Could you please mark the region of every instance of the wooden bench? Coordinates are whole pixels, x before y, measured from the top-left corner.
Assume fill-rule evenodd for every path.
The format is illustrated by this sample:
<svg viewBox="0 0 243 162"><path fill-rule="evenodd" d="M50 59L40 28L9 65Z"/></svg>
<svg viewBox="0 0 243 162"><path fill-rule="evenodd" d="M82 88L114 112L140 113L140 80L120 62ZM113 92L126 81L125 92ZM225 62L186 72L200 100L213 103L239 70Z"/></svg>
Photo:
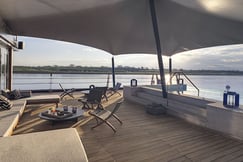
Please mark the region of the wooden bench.
<svg viewBox="0 0 243 162"><path fill-rule="evenodd" d="M26 105L37 104L44 104L55 103L56 105L57 108L58 106L59 101L60 103L60 99L59 95L49 95L43 96L45 95L41 95L39 96L34 96L26 99Z"/></svg>

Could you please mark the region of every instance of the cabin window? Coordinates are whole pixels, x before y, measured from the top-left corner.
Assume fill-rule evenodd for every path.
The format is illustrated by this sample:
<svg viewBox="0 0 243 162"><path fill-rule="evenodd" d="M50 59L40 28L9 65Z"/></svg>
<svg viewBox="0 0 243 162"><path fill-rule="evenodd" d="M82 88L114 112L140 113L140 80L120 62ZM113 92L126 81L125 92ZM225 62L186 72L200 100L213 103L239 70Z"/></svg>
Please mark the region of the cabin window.
<svg viewBox="0 0 243 162"><path fill-rule="evenodd" d="M7 89L7 84L8 68L9 70L8 65L9 67L8 62L9 53L8 49L0 45L0 89L2 90Z"/></svg>

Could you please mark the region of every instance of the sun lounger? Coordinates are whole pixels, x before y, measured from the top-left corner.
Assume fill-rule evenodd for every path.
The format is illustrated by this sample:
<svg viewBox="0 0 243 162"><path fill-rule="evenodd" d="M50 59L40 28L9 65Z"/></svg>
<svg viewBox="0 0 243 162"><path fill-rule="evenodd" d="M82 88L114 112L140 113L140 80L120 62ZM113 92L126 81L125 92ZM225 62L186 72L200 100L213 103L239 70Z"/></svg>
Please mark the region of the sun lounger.
<svg viewBox="0 0 243 162"><path fill-rule="evenodd" d="M117 82L117 83L114 88L109 88L107 91L108 97L109 97L117 93L121 96L121 95L118 90L120 89L121 85L121 83Z"/></svg>

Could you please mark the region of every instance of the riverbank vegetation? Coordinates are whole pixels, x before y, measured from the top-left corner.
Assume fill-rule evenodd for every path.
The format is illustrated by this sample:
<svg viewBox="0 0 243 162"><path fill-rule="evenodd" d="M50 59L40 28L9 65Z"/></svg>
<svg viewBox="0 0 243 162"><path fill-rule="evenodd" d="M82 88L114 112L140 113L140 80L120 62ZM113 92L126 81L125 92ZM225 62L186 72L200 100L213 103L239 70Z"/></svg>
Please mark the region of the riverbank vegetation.
<svg viewBox="0 0 243 162"><path fill-rule="evenodd" d="M26 66L14 66L14 73L69 73L76 74L74 73L87 74L91 74L95 73L102 74L112 73L112 68L103 66L99 67L78 66L77 66L72 65L68 66L38 66L34 67ZM154 74L159 73L159 70L157 69L152 69L141 67L138 68L134 67L122 66L118 66L115 68L115 72L118 73L123 74L128 73L147 74Z"/></svg>
<svg viewBox="0 0 243 162"><path fill-rule="evenodd" d="M112 73L112 68L103 66L99 67L81 66L70 65L68 66L60 66L54 65L56 66L14 66L13 71L14 69L14 73L56 73L83 74L103 74ZM121 66L122 65L115 67L115 72L119 74L159 74L159 70L157 69L150 68L144 67L137 67ZM189 75L243 75L243 71L237 71L217 70L189 70L177 69L173 69L173 71L182 71L186 74ZM170 71L167 69L165 69L165 73L167 73Z"/></svg>

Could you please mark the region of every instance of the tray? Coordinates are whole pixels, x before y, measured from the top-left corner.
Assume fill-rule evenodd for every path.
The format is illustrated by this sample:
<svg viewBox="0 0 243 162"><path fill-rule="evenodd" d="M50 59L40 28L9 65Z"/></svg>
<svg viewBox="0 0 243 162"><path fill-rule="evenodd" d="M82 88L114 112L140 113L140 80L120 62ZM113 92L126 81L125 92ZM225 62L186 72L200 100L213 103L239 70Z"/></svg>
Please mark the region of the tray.
<svg viewBox="0 0 243 162"><path fill-rule="evenodd" d="M69 117L73 115L73 113L65 111L57 111L57 115L53 114L49 114L48 111L40 113L44 116L52 118L63 119Z"/></svg>

